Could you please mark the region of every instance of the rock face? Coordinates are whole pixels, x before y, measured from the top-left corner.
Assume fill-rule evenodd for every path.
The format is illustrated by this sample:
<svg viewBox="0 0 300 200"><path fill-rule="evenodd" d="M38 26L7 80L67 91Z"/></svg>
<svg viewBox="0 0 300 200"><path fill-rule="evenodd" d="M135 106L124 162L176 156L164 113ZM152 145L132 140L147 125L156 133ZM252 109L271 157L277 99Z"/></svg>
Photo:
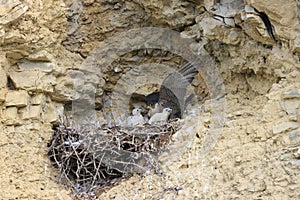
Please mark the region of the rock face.
<svg viewBox="0 0 300 200"><path fill-rule="evenodd" d="M14 0L8 1L0 0L0 145L0 159L1 199L71 199L68 191L55 181L56 174L46 156L47 144L52 133L52 126L63 113L72 113L77 105L76 114L87 117L81 113L92 110L93 120L100 124L121 121L128 116L133 107L143 106L145 96L157 90L165 77L186 62L191 60L201 64L198 75L188 89L188 93L196 96L187 107L184 130L174 136L174 144L163 160L164 178L154 174L140 178L135 176L102 194L98 199L160 199L171 199L175 195L179 199L240 199L246 196L251 199L298 199L300 187L300 62L300 15L299 2L290 0L267 1L259 0L218 1L208 0L202 1L166 0L100 1L83 0L64 1L60 0L39 1L35 0L22 1ZM221 98L217 93L224 90L226 104L217 103ZM155 33L143 27L154 27L166 34ZM222 114L217 109L222 109Z"/></svg>
<svg viewBox="0 0 300 200"><path fill-rule="evenodd" d="M28 105L28 99L29 97L27 92L25 91L20 90L18 91L9 91L6 95L6 100L5 98L6 106L8 107L10 106L23 107Z"/></svg>

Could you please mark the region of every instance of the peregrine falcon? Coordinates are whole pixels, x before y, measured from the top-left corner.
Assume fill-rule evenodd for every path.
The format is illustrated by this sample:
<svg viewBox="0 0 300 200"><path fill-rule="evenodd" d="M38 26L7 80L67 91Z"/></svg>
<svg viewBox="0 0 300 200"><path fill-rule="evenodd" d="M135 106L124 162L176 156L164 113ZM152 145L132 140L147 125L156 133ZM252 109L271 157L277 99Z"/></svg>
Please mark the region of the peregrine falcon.
<svg viewBox="0 0 300 200"><path fill-rule="evenodd" d="M158 103L154 105L159 107L157 108L153 108L149 110L149 113L153 115L154 113L161 112L164 108L168 108L172 109L172 112L170 116L170 119L179 118L181 118L184 111L186 105L185 98L187 87L193 80L195 75L198 73L197 69L189 62L176 71L168 75L164 80L160 88Z"/></svg>

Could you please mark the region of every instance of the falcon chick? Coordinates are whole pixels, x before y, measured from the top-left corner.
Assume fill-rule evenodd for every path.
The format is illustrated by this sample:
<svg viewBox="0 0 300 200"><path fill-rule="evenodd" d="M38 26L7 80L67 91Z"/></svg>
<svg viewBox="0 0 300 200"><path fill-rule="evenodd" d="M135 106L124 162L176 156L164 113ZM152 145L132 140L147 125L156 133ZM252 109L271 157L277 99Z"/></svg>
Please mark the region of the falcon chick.
<svg viewBox="0 0 300 200"><path fill-rule="evenodd" d="M166 123L169 117L172 112L172 109L168 108L164 108L162 112L160 113L156 113L150 118L149 123L149 124L158 123L156 122L161 122Z"/></svg>
<svg viewBox="0 0 300 200"><path fill-rule="evenodd" d="M129 116L127 119L127 125L130 126L136 126L136 125L145 123L145 121L142 115L141 114L141 110L140 108L136 108L132 110L132 116Z"/></svg>

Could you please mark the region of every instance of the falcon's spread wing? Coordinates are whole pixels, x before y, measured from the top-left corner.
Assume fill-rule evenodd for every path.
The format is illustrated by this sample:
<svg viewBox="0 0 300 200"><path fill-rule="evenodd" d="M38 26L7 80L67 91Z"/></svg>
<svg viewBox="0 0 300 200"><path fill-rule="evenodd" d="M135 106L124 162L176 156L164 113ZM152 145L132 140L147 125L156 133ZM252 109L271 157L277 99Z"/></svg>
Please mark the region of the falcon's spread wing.
<svg viewBox="0 0 300 200"><path fill-rule="evenodd" d="M159 104L164 108L168 107L172 109L173 110L170 116L170 119L177 118L181 118L182 115L184 110L185 104L185 97L187 86L193 81L194 77L198 72L194 66L190 63L185 64L185 65L175 72L168 75L164 80L160 89L159 98Z"/></svg>

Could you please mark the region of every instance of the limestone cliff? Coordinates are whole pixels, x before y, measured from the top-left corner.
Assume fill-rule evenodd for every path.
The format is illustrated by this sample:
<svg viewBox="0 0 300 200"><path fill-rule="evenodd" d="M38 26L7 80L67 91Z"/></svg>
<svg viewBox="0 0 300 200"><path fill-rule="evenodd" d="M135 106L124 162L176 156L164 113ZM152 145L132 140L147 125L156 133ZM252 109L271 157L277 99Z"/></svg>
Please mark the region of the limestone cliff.
<svg viewBox="0 0 300 200"><path fill-rule="evenodd" d="M1 199L71 199L70 192L57 182L57 173L52 167L46 154L48 141L52 133L52 125L57 122L60 115L74 111L72 100L82 100L85 106L90 105L96 120L104 123L121 120L128 115L133 107L142 104L141 98L157 90L165 76L187 61L192 61L198 64L200 72L187 90L196 95L185 115L185 126L174 138L174 143L169 154L162 158L165 173L163 177L153 173L141 177L137 175L101 194L98 199L296 199L300 198L300 32L300 14L299 1L287 0L268 1L258 0L215 1L211 0L198 1L194 0L64 0L1 0L0 5L0 139L0 162ZM74 115L89 109L78 107Z"/></svg>

